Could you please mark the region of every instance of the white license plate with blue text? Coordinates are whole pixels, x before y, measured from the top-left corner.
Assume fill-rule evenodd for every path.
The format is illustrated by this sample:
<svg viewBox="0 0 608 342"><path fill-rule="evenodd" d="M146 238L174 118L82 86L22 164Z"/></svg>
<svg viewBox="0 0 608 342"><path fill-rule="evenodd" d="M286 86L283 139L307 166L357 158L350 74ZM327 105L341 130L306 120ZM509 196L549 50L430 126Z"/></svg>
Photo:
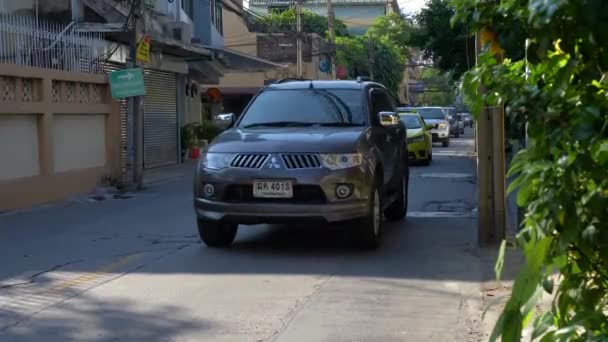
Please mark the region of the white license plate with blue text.
<svg viewBox="0 0 608 342"><path fill-rule="evenodd" d="M293 198L293 187L291 181L254 181L253 188L253 196L257 198Z"/></svg>

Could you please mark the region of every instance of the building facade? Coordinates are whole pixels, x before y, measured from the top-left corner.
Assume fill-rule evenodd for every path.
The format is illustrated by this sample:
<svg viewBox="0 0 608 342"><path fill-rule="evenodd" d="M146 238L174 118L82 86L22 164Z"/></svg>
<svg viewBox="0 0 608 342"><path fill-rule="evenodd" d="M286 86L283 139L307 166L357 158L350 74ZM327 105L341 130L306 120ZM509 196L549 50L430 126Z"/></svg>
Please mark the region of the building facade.
<svg viewBox="0 0 608 342"><path fill-rule="evenodd" d="M332 0L335 17L342 20L352 34L359 35L364 34L373 23L377 17L393 12L399 12L399 7L396 0ZM282 0L251 0L250 5L250 9L254 12L264 15L276 10L280 11L290 7L293 3L292 1ZM327 15L326 0L311 0L309 1L304 1L302 7L307 10L325 16Z"/></svg>

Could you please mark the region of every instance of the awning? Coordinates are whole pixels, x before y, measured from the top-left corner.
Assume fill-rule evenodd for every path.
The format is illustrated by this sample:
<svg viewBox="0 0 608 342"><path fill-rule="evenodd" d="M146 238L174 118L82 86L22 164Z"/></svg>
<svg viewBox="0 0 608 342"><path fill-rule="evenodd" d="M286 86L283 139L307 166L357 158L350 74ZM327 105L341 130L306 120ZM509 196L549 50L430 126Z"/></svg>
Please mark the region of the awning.
<svg viewBox="0 0 608 342"><path fill-rule="evenodd" d="M213 59L211 50L199 45L185 43L180 41L150 34L151 46L151 51L161 51L165 54L190 60L202 60L209 61ZM84 32L104 32L107 39L129 45L130 43L131 33L123 31L122 25L114 23L79 23L77 27L77 31Z"/></svg>
<svg viewBox="0 0 608 342"><path fill-rule="evenodd" d="M188 44L175 40L155 36L151 34L151 50L155 51L159 50L167 54L183 58L187 60L212 60L212 51L197 45L192 44Z"/></svg>
<svg viewBox="0 0 608 342"><path fill-rule="evenodd" d="M248 54L226 48L206 45L198 45L206 49L211 50L216 52L216 57L223 62L222 63L227 70L240 71L262 71L270 69L284 69L288 68L288 65L276 63Z"/></svg>

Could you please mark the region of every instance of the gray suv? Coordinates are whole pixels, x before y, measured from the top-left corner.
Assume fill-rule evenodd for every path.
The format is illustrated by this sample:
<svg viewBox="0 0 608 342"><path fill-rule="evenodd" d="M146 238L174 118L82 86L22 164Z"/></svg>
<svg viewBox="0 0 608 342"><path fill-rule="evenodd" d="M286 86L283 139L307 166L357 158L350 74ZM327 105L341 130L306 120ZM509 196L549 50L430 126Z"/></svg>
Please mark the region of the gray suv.
<svg viewBox="0 0 608 342"><path fill-rule="evenodd" d="M380 84L363 81L287 81L269 85L255 96L236 122L233 113L220 116L229 122L228 129L218 136L201 157L196 173L194 189L194 203L200 237L210 248L230 245L233 241L239 224L354 221L353 236L366 247L374 247L378 245L383 225L383 214L390 220L401 220L406 216L409 173L407 162L406 130L395 111L394 104L387 90Z"/></svg>

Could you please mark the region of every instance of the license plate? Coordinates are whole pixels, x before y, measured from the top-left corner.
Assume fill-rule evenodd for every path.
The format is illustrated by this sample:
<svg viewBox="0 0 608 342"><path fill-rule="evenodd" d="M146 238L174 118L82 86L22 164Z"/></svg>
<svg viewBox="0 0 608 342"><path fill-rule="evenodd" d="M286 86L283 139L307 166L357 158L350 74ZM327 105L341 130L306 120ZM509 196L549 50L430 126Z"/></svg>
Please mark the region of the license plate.
<svg viewBox="0 0 608 342"><path fill-rule="evenodd" d="M253 188L253 196L257 198L293 198L293 189L291 181L254 181Z"/></svg>

